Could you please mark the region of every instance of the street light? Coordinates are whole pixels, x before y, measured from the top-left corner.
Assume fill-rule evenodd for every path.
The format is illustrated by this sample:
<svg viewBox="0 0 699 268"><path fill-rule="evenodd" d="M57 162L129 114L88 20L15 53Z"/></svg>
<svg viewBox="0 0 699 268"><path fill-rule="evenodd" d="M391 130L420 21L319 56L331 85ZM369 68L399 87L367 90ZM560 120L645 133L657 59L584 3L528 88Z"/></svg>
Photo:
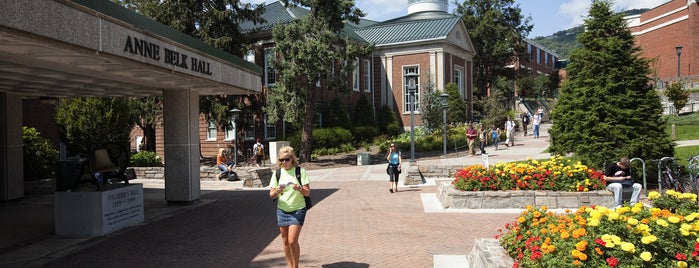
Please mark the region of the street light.
<svg viewBox="0 0 699 268"><path fill-rule="evenodd" d="M677 75L679 81L680 75L680 58L682 51L683 46L679 45L674 48L676 48L677 60Z"/></svg>
<svg viewBox="0 0 699 268"><path fill-rule="evenodd" d="M441 93L440 98L443 110L443 155L445 155L446 157L447 151L447 132L446 128L447 122L447 117L446 119L448 103L447 101L449 95L446 93Z"/></svg>
<svg viewBox="0 0 699 268"><path fill-rule="evenodd" d="M409 96L410 96L409 105L411 115L410 119L411 133L411 155L410 162L415 162L415 156L414 158L415 150L414 125L414 118L415 102L416 86L416 82L418 74L412 72L408 72L405 76L407 84Z"/></svg>
<svg viewBox="0 0 699 268"><path fill-rule="evenodd" d="M232 113L233 126L234 134L234 166L237 166L237 141L238 143L237 136L237 119L241 110L236 108L235 108L228 111Z"/></svg>

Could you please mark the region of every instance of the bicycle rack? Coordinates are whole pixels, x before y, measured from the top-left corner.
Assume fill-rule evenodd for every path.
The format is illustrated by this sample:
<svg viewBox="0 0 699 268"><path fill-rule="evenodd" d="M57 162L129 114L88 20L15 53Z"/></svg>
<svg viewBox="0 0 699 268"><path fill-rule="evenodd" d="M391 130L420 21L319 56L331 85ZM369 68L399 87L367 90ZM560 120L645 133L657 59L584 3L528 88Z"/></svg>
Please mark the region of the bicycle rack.
<svg viewBox="0 0 699 268"><path fill-rule="evenodd" d="M647 187L646 170L645 161L640 158L632 158L630 161L630 163L632 163L636 160L640 161L642 163L643 181L643 187L644 193L647 197L648 192Z"/></svg>
<svg viewBox="0 0 699 268"><path fill-rule="evenodd" d="M658 192L662 194L662 182L661 184L662 173L661 166L663 162L667 160L671 160L674 161L674 158L672 157L662 157L658 162Z"/></svg>

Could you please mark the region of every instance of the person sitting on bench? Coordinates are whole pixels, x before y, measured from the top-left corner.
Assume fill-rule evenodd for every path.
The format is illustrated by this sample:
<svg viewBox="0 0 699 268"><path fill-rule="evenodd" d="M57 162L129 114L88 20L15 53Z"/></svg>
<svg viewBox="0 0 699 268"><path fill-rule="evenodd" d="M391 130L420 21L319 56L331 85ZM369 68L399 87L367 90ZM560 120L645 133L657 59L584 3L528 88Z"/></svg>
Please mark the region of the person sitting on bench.
<svg viewBox="0 0 699 268"><path fill-rule="evenodd" d="M622 196L623 188L633 187L633 192L629 203L633 206L638 203L640 195L642 189L642 185L634 182L634 180L631 176L629 169L630 165L630 160L626 157L622 157L618 162L612 163L606 167L603 179L607 184L607 189L614 193L614 202L615 208L620 208L622 205Z"/></svg>

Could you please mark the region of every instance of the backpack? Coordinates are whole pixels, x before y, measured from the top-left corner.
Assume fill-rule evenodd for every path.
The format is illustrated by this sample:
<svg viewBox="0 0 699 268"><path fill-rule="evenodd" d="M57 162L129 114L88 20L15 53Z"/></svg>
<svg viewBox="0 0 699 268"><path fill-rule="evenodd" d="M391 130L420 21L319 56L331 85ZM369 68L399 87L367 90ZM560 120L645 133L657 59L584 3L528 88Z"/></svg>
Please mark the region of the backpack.
<svg viewBox="0 0 699 268"><path fill-rule="evenodd" d="M263 155L263 145L259 144L256 144L256 155Z"/></svg>
<svg viewBox="0 0 699 268"><path fill-rule="evenodd" d="M305 204L307 210L308 210L313 206L310 196L304 196ZM295 170L295 175L297 180L301 185L301 167L299 167L297 166ZM276 174L276 178L277 184L279 184L280 176L280 170L277 170Z"/></svg>

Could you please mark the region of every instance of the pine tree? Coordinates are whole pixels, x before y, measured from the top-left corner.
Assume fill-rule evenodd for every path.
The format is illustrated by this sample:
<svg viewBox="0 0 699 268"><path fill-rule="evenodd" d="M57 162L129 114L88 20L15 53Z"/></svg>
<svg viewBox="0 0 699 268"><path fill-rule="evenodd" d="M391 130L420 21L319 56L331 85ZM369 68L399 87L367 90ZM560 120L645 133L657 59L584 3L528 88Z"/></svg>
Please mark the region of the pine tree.
<svg viewBox="0 0 699 268"><path fill-rule="evenodd" d="M650 72L648 60L640 58L640 48L636 46L622 14L615 13L611 10L612 2L605 0L594 0L590 9L589 15L584 24L586 31L577 38L581 46L572 52L570 62L567 69L569 74L561 89L560 97L551 114L554 124L550 129L551 143L550 152L557 154L574 153L594 166L615 160L623 156L636 157L647 160L673 155L673 146L668 135L664 131L666 123L662 118L662 106L658 95L650 84L648 76Z"/></svg>

